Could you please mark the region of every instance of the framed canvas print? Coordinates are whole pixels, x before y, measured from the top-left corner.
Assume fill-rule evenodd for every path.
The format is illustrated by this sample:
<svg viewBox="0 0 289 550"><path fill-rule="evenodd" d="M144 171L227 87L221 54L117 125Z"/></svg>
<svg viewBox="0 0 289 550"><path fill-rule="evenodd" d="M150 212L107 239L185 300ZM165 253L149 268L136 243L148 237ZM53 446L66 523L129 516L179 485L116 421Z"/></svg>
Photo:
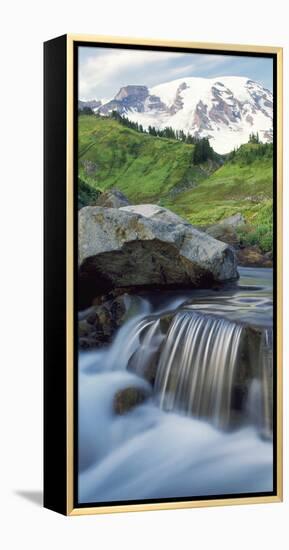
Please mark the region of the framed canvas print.
<svg viewBox="0 0 289 550"><path fill-rule="evenodd" d="M282 49L271 47L189 43L66 35L44 43L44 135L45 231L44 506L66 515L280 501L282 497L282 219Z"/></svg>

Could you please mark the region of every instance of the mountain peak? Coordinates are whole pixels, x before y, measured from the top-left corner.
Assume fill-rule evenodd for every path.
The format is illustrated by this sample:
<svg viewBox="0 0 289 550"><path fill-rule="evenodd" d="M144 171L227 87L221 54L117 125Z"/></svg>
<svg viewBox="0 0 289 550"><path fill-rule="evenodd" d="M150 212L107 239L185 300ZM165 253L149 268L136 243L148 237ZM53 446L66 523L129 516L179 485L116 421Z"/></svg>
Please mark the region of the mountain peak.
<svg viewBox="0 0 289 550"><path fill-rule="evenodd" d="M104 116L108 115L114 110L147 128L151 126L161 129L169 125L175 130L181 130L199 138L208 137L213 148L220 153L226 153L248 141L250 134L258 132L262 142L272 141L273 97L272 93L259 83L245 76L220 76L212 78L196 77L190 76L162 83L149 88L145 85L128 85L121 88L112 100L106 102L102 101L95 111Z"/></svg>
<svg viewBox="0 0 289 550"><path fill-rule="evenodd" d="M125 99L134 97L140 99L144 100L149 94L149 92L147 86L139 85L126 85L128 86L121 87L119 91L114 98L115 100L120 101L124 100Z"/></svg>

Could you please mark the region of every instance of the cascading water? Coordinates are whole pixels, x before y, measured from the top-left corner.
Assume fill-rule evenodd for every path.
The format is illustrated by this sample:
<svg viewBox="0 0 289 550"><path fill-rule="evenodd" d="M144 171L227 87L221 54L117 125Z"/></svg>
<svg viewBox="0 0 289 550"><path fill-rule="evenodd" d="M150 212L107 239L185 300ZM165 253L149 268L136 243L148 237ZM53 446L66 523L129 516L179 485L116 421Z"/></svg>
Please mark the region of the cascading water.
<svg viewBox="0 0 289 550"><path fill-rule="evenodd" d="M266 299L264 288L259 281L255 302L238 292L221 295L209 297L203 295L190 306L184 304L186 297L170 299L164 307L154 307L150 300L139 299L139 309L121 327L110 346L91 352L80 352L79 360L79 502L103 502L117 500L162 498L271 491L273 482L272 417L272 345L272 326L266 326L270 311L270 293ZM114 396L127 388L137 388L151 395L143 404L120 416L116 415L113 409ZM248 316L251 324L245 323Z"/></svg>
<svg viewBox="0 0 289 550"><path fill-rule="evenodd" d="M264 405L264 414L263 412L265 434L271 434L273 428L272 423L273 413L272 415L273 407L273 333L272 329L266 329L263 334L262 347L261 361L262 375L262 380L264 391L264 397L263 401Z"/></svg>
<svg viewBox="0 0 289 550"><path fill-rule="evenodd" d="M143 332L145 333L143 337L140 341L139 345L135 353L134 371L141 376L145 375L146 368L150 363L153 357L158 351L160 346L163 339L163 335L161 334L159 329L160 323L159 319L151 319L142 321L137 328L139 336L141 336Z"/></svg>
<svg viewBox="0 0 289 550"><path fill-rule="evenodd" d="M196 416L211 419L217 426L227 426L229 422L234 376L242 333L242 326L224 320L185 311L177 314L168 332L158 365L155 390L159 395L160 406L165 410L177 409Z"/></svg>
<svg viewBox="0 0 289 550"><path fill-rule="evenodd" d="M240 370L242 373L243 350L250 333L249 329L241 324L211 315L203 315L189 309L179 310L173 318L166 335L161 331L161 318L145 318L138 322L130 334L130 341L134 343L134 352L131 358L127 357L129 369L153 383L155 400L164 411L178 411L191 416L207 419L219 428L228 429L241 422L251 422L269 436L272 426L272 349L272 332L269 328L259 332L258 338L253 341L256 348L253 359L246 356L246 371L240 381ZM151 375L152 367L155 374L153 381Z"/></svg>
<svg viewBox="0 0 289 550"><path fill-rule="evenodd" d="M247 402L247 407L249 418L258 428L263 437L272 437L273 401L273 333L272 329L265 329L262 333L260 344L260 350L257 367L258 377L252 378L249 389L249 394Z"/></svg>

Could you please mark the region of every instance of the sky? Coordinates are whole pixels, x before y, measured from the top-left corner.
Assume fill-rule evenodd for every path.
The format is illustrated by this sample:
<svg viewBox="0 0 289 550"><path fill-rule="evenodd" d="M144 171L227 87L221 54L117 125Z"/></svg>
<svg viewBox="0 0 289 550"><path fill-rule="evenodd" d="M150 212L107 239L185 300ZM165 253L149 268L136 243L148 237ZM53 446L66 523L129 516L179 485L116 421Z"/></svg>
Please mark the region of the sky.
<svg viewBox="0 0 289 550"><path fill-rule="evenodd" d="M194 76L212 78L226 76L243 76L261 83L272 92L273 68L272 59L263 57L254 57L208 54L197 54L124 49L89 47L79 47L79 99L110 99L115 96L121 87L130 84L152 86L180 78Z"/></svg>

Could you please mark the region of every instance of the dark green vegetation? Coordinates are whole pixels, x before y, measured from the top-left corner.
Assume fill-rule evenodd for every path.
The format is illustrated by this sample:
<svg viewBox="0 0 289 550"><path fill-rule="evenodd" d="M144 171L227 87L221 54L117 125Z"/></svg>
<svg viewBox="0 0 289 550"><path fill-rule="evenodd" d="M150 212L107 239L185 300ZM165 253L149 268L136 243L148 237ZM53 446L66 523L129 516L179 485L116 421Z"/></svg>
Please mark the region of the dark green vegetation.
<svg viewBox="0 0 289 550"><path fill-rule="evenodd" d="M262 251L265 252L272 251L273 247L273 208L272 199L261 204L259 210L251 220L251 224L246 224L237 230L239 237L245 245L259 245Z"/></svg>
<svg viewBox="0 0 289 550"><path fill-rule="evenodd" d="M197 183L199 179L207 175L206 171L193 164L193 156L194 146L177 140L162 138L139 132L125 126L110 118L88 116L82 115L79 119L79 179L94 189L104 190L115 186L126 195L132 203L156 203L181 186Z"/></svg>
<svg viewBox="0 0 289 550"><path fill-rule="evenodd" d="M93 204L95 193L114 187L123 192L132 203L156 203L169 208L197 226L207 226L218 222L227 217L240 211L247 223L237 230L244 244L258 244L264 252L272 250L272 144L260 144L258 136L253 136L250 142L222 158L214 153L206 140L196 143L187 143L181 139L172 139L153 135L131 127L112 118L97 117L83 114L79 117L79 157L80 205Z"/></svg>
<svg viewBox="0 0 289 550"><path fill-rule="evenodd" d="M209 160L214 160L218 163L219 157L214 151L212 147L210 146L209 141L207 138L202 138L204 139L198 140L195 143L193 155L193 163L196 164L201 164L206 162Z"/></svg>
<svg viewBox="0 0 289 550"><path fill-rule="evenodd" d="M199 140L191 135L190 133L186 133L182 130L175 130L171 127L166 127L163 129L159 129L153 126L149 125L147 130L144 129L142 125L137 122L132 121L128 118L120 114L116 111L112 111L111 115L110 115L112 119L127 127L135 130L142 133L147 133L152 136L165 138L178 140L188 144L198 144L201 142L207 142L205 146L201 148L203 154L206 152L210 152L210 155L214 155L217 156L210 147L207 139ZM80 114L85 114L84 109ZM92 110L91 113L85 113L88 114L93 114Z"/></svg>
<svg viewBox="0 0 289 550"><path fill-rule="evenodd" d="M93 187L89 184L88 184L80 178L78 178L78 208L81 208L85 206L93 205L99 196L101 192L101 191Z"/></svg>

